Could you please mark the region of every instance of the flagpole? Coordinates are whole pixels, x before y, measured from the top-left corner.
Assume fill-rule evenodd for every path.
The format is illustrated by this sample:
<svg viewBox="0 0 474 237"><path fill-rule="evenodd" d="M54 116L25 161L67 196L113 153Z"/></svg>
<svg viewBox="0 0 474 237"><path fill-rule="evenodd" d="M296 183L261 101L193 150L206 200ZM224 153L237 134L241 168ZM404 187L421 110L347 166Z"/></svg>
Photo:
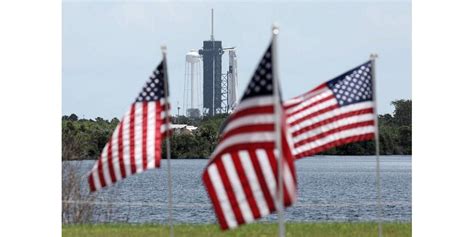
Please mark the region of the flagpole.
<svg viewBox="0 0 474 237"><path fill-rule="evenodd" d="M165 102L165 109L166 131L166 136L165 140L166 144L167 169L168 181L168 201L169 217L170 237L174 237L173 218L173 214L172 210L173 206L172 196L172 177L171 172L170 149L170 127L169 102L168 98L169 94L168 76L167 65L166 55L167 53L167 49L165 45L162 45L161 48L163 56L164 68L163 67L164 73L164 78L165 88L164 92L165 96L164 98Z"/></svg>
<svg viewBox="0 0 474 237"><path fill-rule="evenodd" d="M378 237L382 237L382 228L381 217L382 213L381 200L381 187L380 168L379 136L378 118L377 107L376 93L375 64L375 59L379 56L376 54L371 54L370 59L372 68L371 71L373 95L374 106L375 120L375 141L376 163L376 178L377 200L377 211L378 233Z"/></svg>
<svg viewBox="0 0 474 237"><path fill-rule="evenodd" d="M284 209L283 186L283 156L281 138L281 110L279 81L277 67L277 37L279 33L279 27L275 24L273 24L272 29L272 73L273 77L274 97L275 126L276 142L277 155L278 163L278 171L277 194L277 205L279 228L279 237L285 237Z"/></svg>

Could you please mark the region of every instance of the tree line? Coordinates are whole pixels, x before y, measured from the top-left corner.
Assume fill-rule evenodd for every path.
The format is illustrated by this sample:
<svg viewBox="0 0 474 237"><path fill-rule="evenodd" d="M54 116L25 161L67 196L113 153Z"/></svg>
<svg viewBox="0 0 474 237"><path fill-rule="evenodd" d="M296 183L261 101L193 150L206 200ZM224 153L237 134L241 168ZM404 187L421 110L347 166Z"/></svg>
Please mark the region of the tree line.
<svg viewBox="0 0 474 237"><path fill-rule="evenodd" d="M114 118L109 121L99 117L92 119L79 119L76 114L62 116L62 160L71 160L97 159L101 151L106 144L116 126L120 119ZM216 146L218 140L220 127L229 114L221 114L211 117L206 117L195 119L189 118L184 116L172 117L172 123L193 125L199 127L192 133L175 133L171 138L171 157L180 159L193 158L208 158ZM379 115L380 154L384 155L411 155L412 151L411 130L411 100L402 100L394 100L391 104L394 108L393 114L387 114ZM374 141L364 141L345 145L331 149L321 153L321 155L373 155L375 148ZM163 146L162 152L165 157L165 150Z"/></svg>

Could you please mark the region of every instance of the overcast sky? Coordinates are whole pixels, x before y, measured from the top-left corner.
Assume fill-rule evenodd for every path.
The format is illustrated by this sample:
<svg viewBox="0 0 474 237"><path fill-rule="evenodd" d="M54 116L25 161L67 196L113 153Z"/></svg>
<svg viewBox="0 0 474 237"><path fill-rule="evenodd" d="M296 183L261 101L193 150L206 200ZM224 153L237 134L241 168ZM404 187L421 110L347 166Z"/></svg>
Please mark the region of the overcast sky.
<svg viewBox="0 0 474 237"><path fill-rule="evenodd" d="M378 113L392 113L391 101L397 99L411 99L411 3L407 1L332 2L198 2L63 2L62 49L62 114L76 113L79 117L92 118L101 117L108 119L115 117L121 118L142 87L152 71L161 60L160 45L164 43L168 46L168 60L171 101L175 115L178 100L182 105L184 78L185 54L191 49L202 48L202 41L210 39L210 9L214 8L214 33L216 40L222 40L224 47L237 46L239 85L240 96L270 40L272 22L277 22L280 27L278 50L279 69L283 97L287 99L298 95L368 60L369 54L375 52L380 55L377 61Z"/></svg>

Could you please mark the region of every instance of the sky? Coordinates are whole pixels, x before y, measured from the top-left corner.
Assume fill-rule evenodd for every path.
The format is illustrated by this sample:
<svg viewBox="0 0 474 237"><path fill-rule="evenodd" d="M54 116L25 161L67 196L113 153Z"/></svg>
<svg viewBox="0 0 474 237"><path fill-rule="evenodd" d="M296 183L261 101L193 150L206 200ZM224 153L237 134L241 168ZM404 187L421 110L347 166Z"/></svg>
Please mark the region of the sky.
<svg viewBox="0 0 474 237"><path fill-rule="evenodd" d="M412 90L411 1L331 1L277 2L261 1L239 2L98 2L64 1L62 7L62 115L74 113L81 118L121 118L136 97L153 70L162 59L160 45L166 44L168 51L168 70L173 114L177 114L177 104L183 104L185 54L191 49L202 48L202 40L210 40L210 10L214 7L214 38L222 41L224 47L237 46L239 84L238 95L241 95L271 39L271 26L275 21L280 27L278 42L278 67L283 98L288 99L303 93L320 84L368 60L371 53L379 54L376 65L377 103L379 114L392 113L393 109L389 102L398 99L411 99ZM225 54L222 61L228 61Z"/></svg>

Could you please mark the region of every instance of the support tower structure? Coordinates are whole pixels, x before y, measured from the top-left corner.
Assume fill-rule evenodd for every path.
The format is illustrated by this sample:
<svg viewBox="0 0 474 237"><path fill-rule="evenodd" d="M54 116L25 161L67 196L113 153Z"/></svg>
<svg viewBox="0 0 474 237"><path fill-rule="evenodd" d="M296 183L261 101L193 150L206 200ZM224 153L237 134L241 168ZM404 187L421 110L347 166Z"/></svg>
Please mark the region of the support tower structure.
<svg viewBox="0 0 474 237"><path fill-rule="evenodd" d="M222 41L215 40L213 32L214 32L214 12L212 8L211 13L211 31L210 40L203 41L203 47L199 50L199 54L202 56L203 68L203 98L203 115L208 115L213 116L222 113L227 113L232 110L236 103L237 77L237 73L236 69L237 63L237 59L235 51L235 47L229 48L222 48ZM229 52L229 69L226 73L222 74L222 56L225 52Z"/></svg>
<svg viewBox="0 0 474 237"><path fill-rule="evenodd" d="M203 48L199 52L203 59L203 113L212 116L218 113L222 112L221 104L222 102L222 93L221 89L222 79L221 81L222 73L222 54L224 53L222 47L222 41L215 41L213 33L213 8L211 11L211 33L210 40L203 41Z"/></svg>

